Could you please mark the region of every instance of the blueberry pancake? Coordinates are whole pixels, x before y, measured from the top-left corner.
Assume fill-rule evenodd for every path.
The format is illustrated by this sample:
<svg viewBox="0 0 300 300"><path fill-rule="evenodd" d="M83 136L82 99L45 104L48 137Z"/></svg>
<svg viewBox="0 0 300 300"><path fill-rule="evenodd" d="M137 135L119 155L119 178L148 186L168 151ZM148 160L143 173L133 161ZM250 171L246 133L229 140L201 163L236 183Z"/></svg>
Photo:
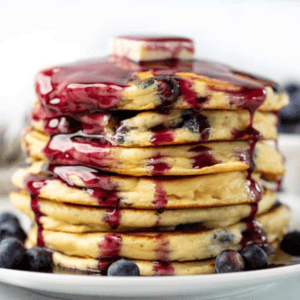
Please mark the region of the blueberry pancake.
<svg viewBox="0 0 300 300"><path fill-rule="evenodd" d="M149 209L164 209L191 208L228 205L258 202L262 195L262 189L258 182L262 180L261 174L256 173L252 178L247 171L233 172L227 172L202 176L168 177L141 177L121 176L103 173L91 168L80 166L64 166L46 167L41 161L29 166L18 170L13 177L13 182L23 195L32 192L32 186L40 184L39 191L35 187L35 192L41 198L48 199L52 201L94 206ZM272 182L264 180L264 184L272 185Z"/></svg>
<svg viewBox="0 0 300 300"><path fill-rule="evenodd" d="M228 249L239 250L250 245L256 244L264 246L275 241L285 234L287 225L290 219L290 212L285 206L279 205L265 213L256 217L256 219L248 222L240 222L230 226L211 229L197 229L194 225L194 230L187 229L163 232L149 232L147 231L101 233L103 232L85 233L73 233L58 231L43 230L37 237L37 230L30 238L32 243L36 243L37 238L42 239L46 247L70 256L88 257L96 259L110 257L121 257L133 259L138 259L154 261L189 261L206 259L215 257L222 251Z"/></svg>
<svg viewBox="0 0 300 300"><path fill-rule="evenodd" d="M204 260L190 261L181 262L177 261L169 262L149 261L143 260L132 260L139 268L141 276L171 276L173 275L178 276L195 275L206 274L210 274L215 272L215 259L208 259ZM97 275L99 272L99 260L92 258L84 258L76 256L69 256L53 250L53 258L54 264L58 266L58 272L64 274L64 273L69 274L80 274ZM276 241L270 245L274 248L278 246L278 241ZM29 247L33 244L28 243Z"/></svg>
<svg viewBox="0 0 300 300"><path fill-rule="evenodd" d="M42 198L38 199L39 211L41 215L40 222L45 230L72 232L133 231L139 228L155 228L161 230L165 228L169 230L181 224L202 223L202 226L208 228L215 228L228 226L236 223L252 215L255 210L258 215L269 210L277 200L275 191L265 190L261 200L257 203L240 204L236 205L212 206L188 209L165 209L161 211L146 209L136 209L124 208L116 209L77 205L73 205L62 202L58 202ZM20 191L11 193L10 198L13 205L26 214L34 221L34 211L31 205L30 196L26 193Z"/></svg>
<svg viewBox="0 0 300 300"><path fill-rule="evenodd" d="M171 108L200 110L201 109L250 109L255 104L261 111L277 111L288 104L288 97L274 82L236 71L225 65L200 60L186 61L172 61L164 60L152 62L136 63L120 58L110 57L86 60L45 69L37 73L35 85L38 99L49 109L72 115L80 113L103 110L140 110L161 109L166 110Z"/></svg>
<svg viewBox="0 0 300 300"><path fill-rule="evenodd" d="M161 147L129 148L112 146L110 142L106 141L98 137L87 136L79 133L63 135L56 135L52 137L44 133L27 128L24 132L23 142L23 146L31 158L35 160L43 160L54 165L81 165L95 168L101 170L127 175L137 176L166 175L196 175L245 170L254 166L251 158L252 150L251 141L213 142L172 147L168 146ZM274 147L262 142L258 142L255 151L255 162L257 171L264 173L269 173L275 176L279 176L285 173L282 156Z"/></svg>
<svg viewBox="0 0 300 300"><path fill-rule="evenodd" d="M154 111L141 112L127 111L101 112L86 114L79 114L73 117L66 115L59 115L55 112L49 112L41 105L36 103L31 112L31 125L37 130L48 133L50 135L73 133L79 131L89 135L98 135L102 136L116 145L128 147L136 147L153 146L169 144L179 144L208 141L248 139L251 133L248 128L250 120L250 113L246 110L202 110L200 114L192 110L171 110L167 113L162 113ZM278 117L273 113L257 111L254 116L253 127L263 139L269 139L273 140L277 139L277 129Z"/></svg>

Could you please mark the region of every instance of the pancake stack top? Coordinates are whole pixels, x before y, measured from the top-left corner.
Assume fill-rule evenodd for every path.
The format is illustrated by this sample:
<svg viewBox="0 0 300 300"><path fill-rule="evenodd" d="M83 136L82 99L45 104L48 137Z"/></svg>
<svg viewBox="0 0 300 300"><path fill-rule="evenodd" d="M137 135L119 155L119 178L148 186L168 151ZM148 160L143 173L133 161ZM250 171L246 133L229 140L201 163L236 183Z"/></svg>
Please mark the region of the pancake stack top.
<svg viewBox="0 0 300 300"><path fill-rule="evenodd" d="M52 249L54 262L59 266L83 270L97 270L104 274L109 265L121 257L132 259L139 267L142 275L180 275L209 273L214 271L214 258L224 249L241 249L255 243L267 249L283 236L290 216L286 207L276 202L276 194L281 178L285 171L282 158L275 143L267 143L263 140L277 141L277 112L288 103L287 95L275 82L233 70L225 65L194 59L194 46L192 40L184 38L119 37L112 41L108 57L77 62L45 69L38 73L35 85L38 98L32 109L30 126L23 131L23 146L28 155L29 165L21 169L14 175L13 182L19 189L10 195L12 203L31 217L35 225L28 238L27 246L36 245Z"/></svg>

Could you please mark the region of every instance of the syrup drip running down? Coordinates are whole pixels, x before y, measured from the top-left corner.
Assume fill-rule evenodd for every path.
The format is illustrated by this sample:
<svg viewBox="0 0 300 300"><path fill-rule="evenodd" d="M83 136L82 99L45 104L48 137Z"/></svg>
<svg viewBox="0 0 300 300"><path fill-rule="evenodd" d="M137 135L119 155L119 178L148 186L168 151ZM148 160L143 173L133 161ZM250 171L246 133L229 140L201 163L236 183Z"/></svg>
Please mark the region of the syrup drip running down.
<svg viewBox="0 0 300 300"><path fill-rule="evenodd" d="M197 146L190 149L189 151L194 153L197 154L193 157L194 159L193 168L196 169L200 169L206 167L212 166L216 164L220 163L220 161L216 160L213 156L209 147L200 145L202 146Z"/></svg>
<svg viewBox="0 0 300 300"><path fill-rule="evenodd" d="M170 276L174 275L174 267L173 267L171 262L166 262L154 261L153 266L154 275L157 276Z"/></svg>
<svg viewBox="0 0 300 300"><path fill-rule="evenodd" d="M154 146L167 143L172 143L174 140L174 136L173 132L169 129L166 129L161 126L158 126L151 129L151 130L153 133L153 135L150 141Z"/></svg>
<svg viewBox="0 0 300 300"><path fill-rule="evenodd" d="M119 227L121 218L121 213L119 209L112 209L105 212L105 217L104 215L103 221L110 225L111 229L115 230Z"/></svg>
<svg viewBox="0 0 300 300"><path fill-rule="evenodd" d="M116 234L114 233L109 233L104 236L103 240L99 243L99 247L100 255L98 259L98 269L100 270L101 274L106 274L108 268L110 264L117 260L120 256L121 249L122 243L122 238Z"/></svg>
<svg viewBox="0 0 300 300"><path fill-rule="evenodd" d="M163 188L163 184L161 182L157 181L155 183L154 199L153 203L155 206L158 212L161 213L163 212L168 202L167 194Z"/></svg>
<svg viewBox="0 0 300 300"><path fill-rule="evenodd" d="M268 239L264 231L261 226L256 220L252 219L247 222L247 229L243 232L243 236L241 241L240 244L242 248L245 248L253 245L257 245L267 249L269 245L268 243Z"/></svg>
<svg viewBox="0 0 300 300"><path fill-rule="evenodd" d="M168 237L161 234L158 234L156 237L156 241L157 259L158 261L169 262L169 253L170 253Z"/></svg>
<svg viewBox="0 0 300 300"><path fill-rule="evenodd" d="M39 220L42 214L38 211L38 198L41 188L46 185L50 180L59 180L63 183L68 185L71 188L81 189L87 192L98 201L99 205L103 207L109 207L104 216L103 221L110 225L112 229L117 229L120 224L121 218L121 213L119 208L121 198L118 195L118 189L116 184L112 182L111 177L96 170L82 166L55 166L51 165L46 167L45 172L49 173L50 177L40 177L32 175L27 175L24 180L25 185L31 196L31 205L36 217L36 223L40 224ZM71 176L76 176L83 182L86 188L75 187L73 183L70 179ZM42 231L42 226L40 226L40 236Z"/></svg>
<svg viewBox="0 0 300 300"><path fill-rule="evenodd" d="M36 225L37 225L37 246L44 247L45 247L45 244L43 236L43 226L40 220L43 215L40 210L39 207L38 196L39 198L40 191L45 185L45 179L31 174L27 174L24 179L24 184L31 197L31 208L34 213Z"/></svg>
<svg viewBox="0 0 300 300"><path fill-rule="evenodd" d="M158 154L150 158L146 167L151 170L153 176L154 175L164 175L170 168L166 162L164 161L164 157Z"/></svg>
<svg viewBox="0 0 300 300"><path fill-rule="evenodd" d="M109 167L112 167L113 160L111 148L112 144L108 141L100 137L96 137L88 136L82 133L76 133L74 134L62 134L56 135L49 139L49 141L43 150L44 155L48 158L51 164L56 165L81 165L93 167L96 165L98 167L105 170Z"/></svg>

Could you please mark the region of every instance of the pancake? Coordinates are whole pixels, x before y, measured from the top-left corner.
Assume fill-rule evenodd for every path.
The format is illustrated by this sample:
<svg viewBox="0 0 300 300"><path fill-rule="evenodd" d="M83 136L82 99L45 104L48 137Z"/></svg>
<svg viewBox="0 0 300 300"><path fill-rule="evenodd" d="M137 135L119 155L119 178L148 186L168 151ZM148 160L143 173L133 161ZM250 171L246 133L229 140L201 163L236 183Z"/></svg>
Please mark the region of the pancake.
<svg viewBox="0 0 300 300"><path fill-rule="evenodd" d="M215 259L209 259L205 260L184 262L171 262L167 263L155 261L135 260L131 260L138 265L140 272L141 276L168 276L172 275L179 276L191 275L210 274L215 273ZM99 274L99 268L98 270L99 262L97 259L89 258L83 258L74 256L70 256L54 251L52 256L54 264L59 267L54 267L54 272L62 274L82 274L95 275ZM272 245L274 248L279 243L274 242Z"/></svg>
<svg viewBox="0 0 300 300"><path fill-rule="evenodd" d="M41 105L36 103L31 112L31 125L36 129L51 135L60 134L73 133L80 130L85 134L94 135L101 135L112 142L116 145L130 147L134 147L170 144L178 144L208 141L248 139L250 133L248 128L250 121L250 115L248 111L203 110L197 114L192 110L172 110L167 113L161 113L152 111L142 112L122 111L107 113L99 112L91 114L77 115L74 117L63 115L58 115L54 111L49 112ZM277 127L278 117L272 113L255 112L253 123L253 128L259 132L263 139L277 139Z"/></svg>
<svg viewBox="0 0 300 300"><path fill-rule="evenodd" d="M81 165L125 175L140 176L165 175L196 175L245 170L252 166L251 154L252 150L250 141L213 142L173 147L169 146L160 147L134 148L114 147L109 143L98 138L77 133L73 134L57 135L51 138L47 134L28 128L24 132L23 145L30 157L35 160L43 160L54 165ZM255 163L258 172L271 174L275 177L285 173L282 156L275 148L263 142L258 142L255 151Z"/></svg>
<svg viewBox="0 0 300 300"><path fill-rule="evenodd" d="M167 262L169 263L155 261L137 260L133 260L139 267L141 276L147 276L186 275L197 275L214 273L215 267L215 259L207 259L207 260L183 262ZM99 267L99 260L97 259L86 257L86 258L74 256L69 256L52 250L52 257L54 265L54 273L65 274L78 274L89 275L100 274ZM32 229L28 236L33 238L28 239L25 245L29 248L36 246L36 244L33 240L35 234Z"/></svg>
<svg viewBox="0 0 300 300"><path fill-rule="evenodd" d="M157 276L176 275L174 276L192 275L209 274L214 273L215 269L215 261L213 260L192 261L188 262L174 262L166 263L139 260L133 260L139 267L141 276ZM97 259L89 258L83 258L71 256L66 255L55 251L53 254L53 261L55 265L67 268L75 269L80 270L98 270L98 266L99 262ZM66 273L70 272L70 270L66 270Z"/></svg>
<svg viewBox="0 0 300 300"><path fill-rule="evenodd" d="M87 257L94 258L115 257L115 256L133 259L168 261L186 261L206 259L215 257L222 251L228 249L239 250L252 244L266 245L267 240L271 243L275 241L286 232L286 226L290 219L290 212L285 206L279 205L267 212L256 217L257 221L241 222L227 227L195 231L150 232L88 233L70 233L58 231L43 230L39 239L42 237L47 248L72 256ZM35 237L31 237L34 243L37 238L36 234Z"/></svg>
<svg viewBox="0 0 300 300"><path fill-rule="evenodd" d="M37 96L47 108L72 115L84 112L115 109L120 110L134 110L167 109L171 107L181 109L250 109L256 107L265 111L277 111L288 104L288 97L274 82L237 71L225 65L198 60L174 62L166 60L137 64L127 60L109 57L75 62L42 70L37 74L35 84Z"/></svg>
<svg viewBox="0 0 300 300"><path fill-rule="evenodd" d="M52 201L94 206L149 209L163 209L192 208L214 206L220 206L236 204L253 203L259 201L262 195L261 187L257 184L260 174L255 174L256 181L245 171L239 172L230 172L215 174L196 176L174 177L138 177L120 176L98 172L97 170L80 166L58 166L51 168L51 175L42 172L47 169L42 162L37 162L32 165L18 170L13 177L13 182L17 188L24 190L32 191L30 187L34 182L40 183L40 188L33 191L41 198L48 199ZM27 192L21 192L26 196Z"/></svg>
<svg viewBox="0 0 300 300"><path fill-rule="evenodd" d="M153 210L121 209L117 211L110 209L103 209L89 206L73 205L51 201L41 198L38 200L39 211L42 215L40 222L43 228L47 230L70 232L83 232L120 231L132 231L138 228L157 228L162 232L166 226L168 231L175 226L184 224L197 223L202 223L204 227L209 228L225 227L236 223L252 215L254 208L260 214L265 212L271 208L276 201L276 193L271 191L266 190L257 208L251 204L245 204L225 206L211 207L196 209L190 209L164 210L160 212ZM19 191L10 194L10 199L13 205L26 214L33 220L35 219L32 209L29 195Z"/></svg>

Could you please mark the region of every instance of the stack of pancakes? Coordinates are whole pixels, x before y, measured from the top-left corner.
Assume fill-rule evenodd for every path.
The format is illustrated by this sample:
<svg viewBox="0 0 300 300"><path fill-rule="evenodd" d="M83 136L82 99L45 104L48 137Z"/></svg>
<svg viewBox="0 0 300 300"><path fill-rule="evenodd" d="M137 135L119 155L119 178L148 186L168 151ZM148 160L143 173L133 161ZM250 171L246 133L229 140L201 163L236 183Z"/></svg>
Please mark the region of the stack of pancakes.
<svg viewBox="0 0 300 300"><path fill-rule="evenodd" d="M121 258L131 259L139 266L141 275L188 275L214 272L214 258L224 249L239 250L251 245L259 245L267 251L284 235L290 216L289 210L277 201L276 193L285 170L282 156L276 146L278 111L288 104L287 96L274 82L236 71L224 65L193 59L183 60L176 57L152 61L135 62L123 56L112 55L105 58L82 61L46 69L39 72L36 78L37 101L32 108L30 125L23 132L23 147L28 156L28 164L17 171L12 180L18 189L10 194L12 203L31 218L34 225L27 239L28 247L36 245L52 250L55 265L80 270L95 270L104 274L111 263ZM164 41L178 43L177 52L191 50L182 43L185 39L164 39ZM140 39L142 42L153 46L146 48L162 51L157 45L159 39ZM132 38L125 38L129 45Z"/></svg>

